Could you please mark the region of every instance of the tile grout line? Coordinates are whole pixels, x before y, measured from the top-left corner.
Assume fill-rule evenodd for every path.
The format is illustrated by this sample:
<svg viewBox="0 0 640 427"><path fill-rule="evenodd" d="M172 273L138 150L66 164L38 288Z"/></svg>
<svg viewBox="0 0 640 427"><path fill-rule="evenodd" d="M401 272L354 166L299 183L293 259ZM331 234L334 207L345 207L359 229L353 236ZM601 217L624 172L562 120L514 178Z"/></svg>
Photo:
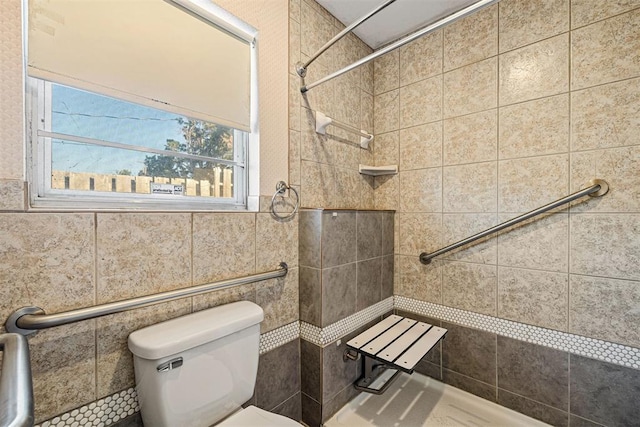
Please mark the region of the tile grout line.
<svg viewBox="0 0 640 427"><path fill-rule="evenodd" d="M581 25L576 27L572 27L573 21L570 15L570 29L571 31L575 30L582 29L589 26L594 24L601 23L606 20L620 16L634 11L640 9L640 5L632 8L631 9L616 13L614 15L608 16L604 18L596 18L596 20ZM570 14L571 12L571 5L570 7Z"/></svg>
<svg viewBox="0 0 640 427"><path fill-rule="evenodd" d="M572 88L573 52L572 46L573 38L573 24L572 7L571 2L568 2L569 14L569 36L568 87L569 91L568 100L568 121L567 126L568 142L568 186L570 193L572 190L573 143L572 120L573 117ZM567 231L567 274L566 293L567 297L566 314L566 326L567 330L571 330L571 266L571 218L573 209L572 202L568 206ZM571 364L572 354L568 352L567 359L567 423L571 427Z"/></svg>
<svg viewBox="0 0 640 427"><path fill-rule="evenodd" d="M495 209L496 215L495 220L499 221L500 182L500 130L500 42L500 4L498 3L496 7L497 21L497 32L496 37L498 56L496 68L496 126L495 133L496 143L495 164L496 181L495 188L496 192L495 199ZM496 271L496 280L495 311L497 317L500 313L499 309L500 281L500 271L499 264L500 244L499 233L495 233L495 249ZM498 397L498 387L497 350L496 353L496 386L495 397L497 403ZM496 349L497 347L497 337L496 339Z"/></svg>
<svg viewBox="0 0 640 427"><path fill-rule="evenodd" d="M98 213L94 211L93 218L94 222L93 226L94 252L94 304L98 305L98 228ZM99 382L98 367L98 335L97 320L93 320L94 340L94 382L95 380L94 389L94 399L98 397L99 392L98 387Z"/></svg>
<svg viewBox="0 0 640 427"><path fill-rule="evenodd" d="M568 137L568 157L569 161L568 170L568 181L569 191L572 191L572 186L573 140L572 124L573 112L572 93L573 95L572 84L573 54L572 43L573 39L572 18L571 2L569 2L569 53L568 87L569 91L568 102L568 127L567 131ZM574 203L569 203L567 207L568 216L567 221L567 276L566 293L567 291L566 322L567 330L571 330L571 270L571 253L572 249L571 236L571 219L574 208Z"/></svg>

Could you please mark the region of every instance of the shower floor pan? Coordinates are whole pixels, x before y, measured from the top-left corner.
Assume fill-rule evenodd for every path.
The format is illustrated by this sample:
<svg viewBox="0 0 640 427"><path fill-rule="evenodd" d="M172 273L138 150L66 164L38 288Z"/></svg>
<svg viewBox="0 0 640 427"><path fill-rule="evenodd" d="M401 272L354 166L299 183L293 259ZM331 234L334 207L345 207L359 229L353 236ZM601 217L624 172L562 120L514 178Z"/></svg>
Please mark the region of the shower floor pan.
<svg viewBox="0 0 640 427"><path fill-rule="evenodd" d="M510 427L549 426L544 423L461 390L417 373L410 375L403 372L384 394L378 395L362 393L347 404L336 414L323 425L327 427L442 427L446 426L485 427L495 427L499 426ZM379 377L376 381L384 380Z"/></svg>

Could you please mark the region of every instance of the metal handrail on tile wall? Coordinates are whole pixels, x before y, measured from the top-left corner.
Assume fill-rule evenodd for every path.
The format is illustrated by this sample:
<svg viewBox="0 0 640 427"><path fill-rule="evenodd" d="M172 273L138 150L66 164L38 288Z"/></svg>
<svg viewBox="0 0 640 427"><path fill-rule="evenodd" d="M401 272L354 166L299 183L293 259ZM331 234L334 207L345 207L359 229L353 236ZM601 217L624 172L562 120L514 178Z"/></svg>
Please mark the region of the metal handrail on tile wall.
<svg viewBox="0 0 640 427"><path fill-rule="evenodd" d="M112 314L191 296L199 295L213 291L275 278L283 277L288 274L288 265L282 261L276 270L179 289L110 303L87 307L54 314L46 314L42 308L34 306L24 307L13 312L6 321L5 326L10 333L0 335L0 349L3 353L2 368L0 372L0 427L15 427L32 426L34 419L34 402L28 342L24 336L34 334L39 330Z"/></svg>
<svg viewBox="0 0 640 427"><path fill-rule="evenodd" d="M2 365L0 372L0 427L20 427L33 426L34 418L34 403L29 351L27 340L24 336L14 333L0 334L0 350L3 354Z"/></svg>
<svg viewBox="0 0 640 427"><path fill-rule="evenodd" d="M13 312L8 318L5 324L7 331L23 335L31 335L39 330L103 316L191 296L199 295L213 291L275 278L284 277L288 272L288 266L285 262L281 262L278 269L266 272L189 287L120 301L77 309L54 314L47 314L42 308L34 306L24 307Z"/></svg>
<svg viewBox="0 0 640 427"><path fill-rule="evenodd" d="M420 261L425 265L430 263L432 258L478 240L489 235L514 225L555 208L587 195L591 197L599 197L605 195L609 189L608 183L600 179L594 179L589 182L589 187L576 192L531 211L516 217L471 236L430 253L424 252L419 255Z"/></svg>

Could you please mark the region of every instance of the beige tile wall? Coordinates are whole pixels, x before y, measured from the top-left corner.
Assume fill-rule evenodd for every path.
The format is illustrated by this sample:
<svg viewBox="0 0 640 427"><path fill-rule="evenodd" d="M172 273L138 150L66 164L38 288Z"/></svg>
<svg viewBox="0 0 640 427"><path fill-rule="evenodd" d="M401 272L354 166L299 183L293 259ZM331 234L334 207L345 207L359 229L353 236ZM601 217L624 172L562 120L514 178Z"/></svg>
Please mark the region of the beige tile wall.
<svg viewBox="0 0 640 427"><path fill-rule="evenodd" d="M282 223L274 220L268 212L255 213L226 213L197 214L163 213L40 213L0 213L0 318L5 319L16 308L32 305L40 306L50 313L185 287L277 268L279 261L286 261L291 269L285 278L275 279L109 316L95 320L42 331L30 339L34 380L37 419L42 420L132 386L134 382L132 359L126 344L128 334L137 329L164 320L217 305L243 299L255 302L265 310L265 319L260 327L263 333L298 320L298 281L297 220Z"/></svg>
<svg viewBox="0 0 640 427"><path fill-rule="evenodd" d="M315 133L315 112L319 111L338 121L368 132L373 132L374 91L383 90L385 85L398 85L398 75L388 77L389 82L379 81L375 87L373 83L374 64L370 63L301 94L299 88L306 83L311 83L371 53L371 49L353 34L348 35L324 53L308 67L307 76L302 80L295 71L295 64L300 61L305 62L323 45L345 27L313 0L290 0L289 101L289 115L290 143L289 158L290 182L301 189L302 207L314 208L373 209L374 182L372 177L360 175L358 171L359 164L373 165L373 143L368 151L359 147L359 135L329 125L326 136ZM398 102L397 92L395 99L388 102Z"/></svg>
<svg viewBox="0 0 640 427"><path fill-rule="evenodd" d="M530 324L640 347L638 332L640 305L640 100L640 1L556 0L501 0L500 2L375 61L375 94L376 164L400 164L400 174L395 177L376 178L375 208L396 209L396 294ZM609 195L563 208L440 257L429 266L421 265L416 256L423 251L432 251L584 187L595 176L609 181Z"/></svg>
<svg viewBox="0 0 640 427"><path fill-rule="evenodd" d="M0 317L2 323L12 311L24 306L37 305L52 313L274 269L285 260L291 269L287 277L243 286L42 331L29 339L33 372L36 420L41 421L134 385L132 358L127 348L127 336L133 330L194 311L242 299L256 302L265 310L265 319L261 326L263 333L298 320L298 251L297 218L288 222L276 222L267 211L276 179L287 179L287 78L286 71L288 4L286 0L264 0L269 7L255 8L255 1L222 3L258 27L276 26L278 30L261 37L261 65L268 68L261 80L261 105L270 110L263 113L261 171L263 194L260 213L25 213L24 166L21 7L21 0L2 1L0 33L0 176Z"/></svg>

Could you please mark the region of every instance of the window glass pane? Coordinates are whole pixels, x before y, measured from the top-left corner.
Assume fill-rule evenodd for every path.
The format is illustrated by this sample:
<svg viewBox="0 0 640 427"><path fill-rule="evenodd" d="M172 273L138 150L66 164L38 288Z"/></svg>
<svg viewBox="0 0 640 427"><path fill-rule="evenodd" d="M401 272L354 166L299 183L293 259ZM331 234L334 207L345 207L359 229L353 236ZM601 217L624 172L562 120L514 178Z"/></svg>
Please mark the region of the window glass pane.
<svg viewBox="0 0 640 427"><path fill-rule="evenodd" d="M257 89L257 30L214 4L197 0L94 1L44 0L25 0L25 65L29 128L30 200L34 208L130 209L205 210L215 209L258 210L259 135L250 131L258 122L255 93ZM170 186L184 186L177 197L167 196Z"/></svg>
<svg viewBox="0 0 640 427"><path fill-rule="evenodd" d="M52 190L72 190L79 191L142 194L165 194L228 198L234 198L233 177L234 171L232 167L205 161L158 155L117 148L105 147L53 139L51 145L52 161L51 186Z"/></svg>
<svg viewBox="0 0 640 427"><path fill-rule="evenodd" d="M228 127L192 119L160 110L56 84L52 84L52 104L51 131L55 132L112 142L183 152L229 160L233 160L233 129Z"/></svg>
<svg viewBox="0 0 640 427"><path fill-rule="evenodd" d="M66 190L121 193L154 194L166 194L171 184L184 187L177 194L195 196L234 198L233 181L234 167L202 159L193 159L83 143L53 138L51 142L51 189L56 190ZM228 127L192 119L171 113L56 84L51 84L51 132L93 139L97 142L112 142L147 148L173 151L234 161L234 130Z"/></svg>

